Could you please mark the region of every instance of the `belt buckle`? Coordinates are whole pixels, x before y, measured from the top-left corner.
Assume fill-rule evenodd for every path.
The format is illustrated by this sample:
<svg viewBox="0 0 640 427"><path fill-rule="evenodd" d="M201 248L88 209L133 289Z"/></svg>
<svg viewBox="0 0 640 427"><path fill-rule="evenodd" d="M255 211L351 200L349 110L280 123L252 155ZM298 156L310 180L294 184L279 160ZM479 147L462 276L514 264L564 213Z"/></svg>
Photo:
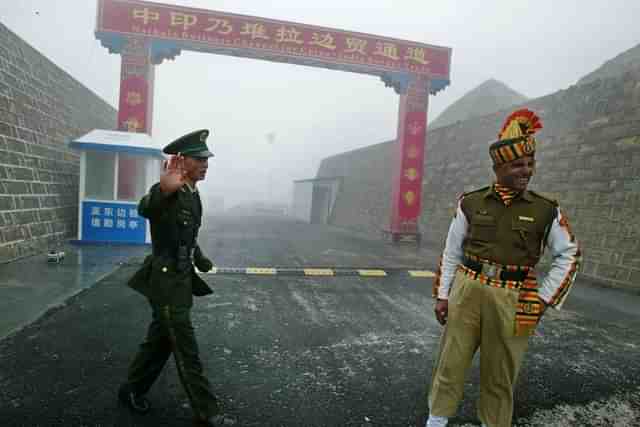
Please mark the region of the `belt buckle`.
<svg viewBox="0 0 640 427"><path fill-rule="evenodd" d="M498 267L494 265L487 265L483 266L483 271L482 271L484 275L491 279L495 279L499 271Z"/></svg>

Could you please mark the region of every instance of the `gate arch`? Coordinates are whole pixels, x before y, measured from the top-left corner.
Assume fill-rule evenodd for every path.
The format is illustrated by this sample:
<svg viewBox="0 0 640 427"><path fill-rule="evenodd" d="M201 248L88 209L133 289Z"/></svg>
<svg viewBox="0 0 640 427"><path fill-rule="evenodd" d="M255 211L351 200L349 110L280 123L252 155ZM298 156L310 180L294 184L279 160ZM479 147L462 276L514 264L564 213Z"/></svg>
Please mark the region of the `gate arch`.
<svg viewBox="0 0 640 427"><path fill-rule="evenodd" d="M109 52L122 55L118 119L118 130L151 134L153 114L154 69L164 61L174 59L184 50L190 50L332 69L379 76L387 87L392 87L400 97L397 136L392 179L391 212L388 230L395 241L404 237L419 238L418 222L421 210L422 184L427 128L428 95L437 93L450 83L451 48L422 43L297 23L229 13L133 0L98 0L97 17L95 36Z"/></svg>

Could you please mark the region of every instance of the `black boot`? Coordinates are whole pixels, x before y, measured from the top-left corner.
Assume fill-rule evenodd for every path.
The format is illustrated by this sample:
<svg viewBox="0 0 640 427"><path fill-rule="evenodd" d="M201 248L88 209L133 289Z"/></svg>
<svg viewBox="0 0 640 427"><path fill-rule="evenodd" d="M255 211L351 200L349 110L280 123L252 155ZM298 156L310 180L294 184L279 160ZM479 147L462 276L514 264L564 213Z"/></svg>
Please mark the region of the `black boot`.
<svg viewBox="0 0 640 427"><path fill-rule="evenodd" d="M128 407L131 410L139 414L143 414L147 413L150 409L150 404L148 400L143 396L139 396L135 394L135 393L128 384L123 384L120 388L118 393L118 397L121 403Z"/></svg>

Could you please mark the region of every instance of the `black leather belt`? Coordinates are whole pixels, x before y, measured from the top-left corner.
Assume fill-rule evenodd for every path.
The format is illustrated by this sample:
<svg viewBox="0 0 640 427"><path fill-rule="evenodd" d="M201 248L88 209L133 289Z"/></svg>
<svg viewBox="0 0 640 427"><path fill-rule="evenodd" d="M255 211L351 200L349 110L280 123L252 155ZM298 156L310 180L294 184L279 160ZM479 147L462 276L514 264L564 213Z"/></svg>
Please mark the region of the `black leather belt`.
<svg viewBox="0 0 640 427"><path fill-rule="evenodd" d="M499 266L488 265L465 257L463 265L479 274L483 274L491 279L505 281L513 281L520 282L524 281L527 276L528 270L511 271L501 270Z"/></svg>
<svg viewBox="0 0 640 427"><path fill-rule="evenodd" d="M152 248L152 255L157 257L161 257L168 258L175 261L179 258L179 251L177 250L160 249ZM190 259L193 259L194 252L195 248L186 248L183 256Z"/></svg>

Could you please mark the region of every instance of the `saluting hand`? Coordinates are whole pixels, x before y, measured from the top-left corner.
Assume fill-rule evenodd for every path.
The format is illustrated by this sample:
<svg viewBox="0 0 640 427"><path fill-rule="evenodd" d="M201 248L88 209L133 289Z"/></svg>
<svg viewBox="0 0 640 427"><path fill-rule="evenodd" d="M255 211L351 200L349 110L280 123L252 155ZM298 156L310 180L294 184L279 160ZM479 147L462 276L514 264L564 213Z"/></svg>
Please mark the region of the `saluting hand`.
<svg viewBox="0 0 640 427"><path fill-rule="evenodd" d="M163 193L171 194L180 189L185 184L184 158L179 152L176 156L171 156L169 160L164 162L164 167L160 179L160 188Z"/></svg>

